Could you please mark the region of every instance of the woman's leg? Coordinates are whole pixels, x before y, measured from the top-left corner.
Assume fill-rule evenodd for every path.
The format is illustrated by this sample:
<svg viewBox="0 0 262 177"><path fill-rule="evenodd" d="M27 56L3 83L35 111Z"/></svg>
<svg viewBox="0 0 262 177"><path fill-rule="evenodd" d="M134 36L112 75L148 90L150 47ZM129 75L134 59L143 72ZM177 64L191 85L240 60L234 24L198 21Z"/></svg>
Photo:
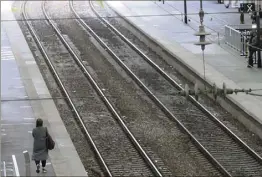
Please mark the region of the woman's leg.
<svg viewBox="0 0 262 177"><path fill-rule="evenodd" d="M36 172L39 173L40 171L40 160L35 160L35 161L37 168Z"/></svg>
<svg viewBox="0 0 262 177"><path fill-rule="evenodd" d="M39 160L35 160L35 164L38 165L40 164L40 161Z"/></svg>
<svg viewBox="0 0 262 177"><path fill-rule="evenodd" d="M42 163L42 167L45 167L46 165L46 160L42 160L41 163Z"/></svg>
<svg viewBox="0 0 262 177"><path fill-rule="evenodd" d="M45 168L46 164L46 160L43 160L41 161L42 165L42 172L45 173L47 172Z"/></svg>

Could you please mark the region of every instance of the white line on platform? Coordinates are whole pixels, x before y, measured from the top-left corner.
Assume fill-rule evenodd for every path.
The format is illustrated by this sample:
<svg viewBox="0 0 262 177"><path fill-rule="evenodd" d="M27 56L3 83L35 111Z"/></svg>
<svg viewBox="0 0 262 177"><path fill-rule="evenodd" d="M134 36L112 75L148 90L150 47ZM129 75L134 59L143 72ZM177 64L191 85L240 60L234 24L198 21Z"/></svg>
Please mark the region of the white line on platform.
<svg viewBox="0 0 262 177"><path fill-rule="evenodd" d="M12 88L19 89L24 88L24 86L15 86Z"/></svg>
<svg viewBox="0 0 262 177"><path fill-rule="evenodd" d="M32 120L36 118L34 118L22 118L25 120Z"/></svg>
<svg viewBox="0 0 262 177"><path fill-rule="evenodd" d="M28 96L19 96L21 97L17 97L21 99L28 98Z"/></svg>
<svg viewBox="0 0 262 177"><path fill-rule="evenodd" d="M3 58L8 57L13 57L15 56L11 53L1 53L1 57Z"/></svg>
<svg viewBox="0 0 262 177"><path fill-rule="evenodd" d="M21 80L23 78L19 77L15 77L11 79L15 80Z"/></svg>
<svg viewBox="0 0 262 177"><path fill-rule="evenodd" d="M1 56L2 58L5 57L14 57L13 53L9 52L1 52Z"/></svg>
<svg viewBox="0 0 262 177"><path fill-rule="evenodd" d="M1 57L2 59L7 58L15 58L14 55L10 54L1 54Z"/></svg>
<svg viewBox="0 0 262 177"><path fill-rule="evenodd" d="M1 50L1 53L6 54L12 54L14 53L10 50Z"/></svg>
<svg viewBox="0 0 262 177"><path fill-rule="evenodd" d="M15 60L15 58L3 58L0 60L4 61L8 61Z"/></svg>
<svg viewBox="0 0 262 177"><path fill-rule="evenodd" d="M4 55L6 54L2 55L1 53L1 58L2 60L6 58L16 58L12 55Z"/></svg>
<svg viewBox="0 0 262 177"><path fill-rule="evenodd" d="M6 136L6 134L4 133L2 133L1 136Z"/></svg>
<svg viewBox="0 0 262 177"><path fill-rule="evenodd" d="M6 164L11 165L13 165L13 162L6 162Z"/></svg>
<svg viewBox="0 0 262 177"><path fill-rule="evenodd" d="M19 125L23 124L24 125L29 125L34 123L20 123L18 124L2 124L0 125L6 126Z"/></svg>
<svg viewBox="0 0 262 177"><path fill-rule="evenodd" d="M31 106L20 106L20 108L31 108Z"/></svg>
<svg viewBox="0 0 262 177"><path fill-rule="evenodd" d="M28 65L32 65L37 63L34 61L28 61L24 62Z"/></svg>
<svg viewBox="0 0 262 177"><path fill-rule="evenodd" d="M27 132L31 134L32 132L33 131L29 131Z"/></svg>
<svg viewBox="0 0 262 177"><path fill-rule="evenodd" d="M12 53L12 51L10 47L8 48L9 47L2 48L1 46L1 52L6 53ZM8 51L8 49L9 49L9 50Z"/></svg>

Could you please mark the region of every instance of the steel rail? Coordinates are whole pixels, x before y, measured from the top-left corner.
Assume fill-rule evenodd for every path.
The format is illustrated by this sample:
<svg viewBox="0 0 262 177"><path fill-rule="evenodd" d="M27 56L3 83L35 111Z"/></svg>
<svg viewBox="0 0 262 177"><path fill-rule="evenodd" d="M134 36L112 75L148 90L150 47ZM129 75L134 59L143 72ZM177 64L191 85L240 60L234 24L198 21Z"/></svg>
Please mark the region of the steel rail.
<svg viewBox="0 0 262 177"><path fill-rule="evenodd" d="M126 133L133 144L142 157L150 167L151 169L155 174L155 175L163 177L162 176L162 175L149 157L145 151L138 142L132 133L125 124L118 112L115 109L111 103L105 95L102 90L98 85L91 75L87 70L83 63L78 57L74 51L66 41L59 30L54 24L54 23L48 15L45 10L44 4L43 7L43 11L47 20L49 23L54 29L56 33L62 42L68 50L76 62L80 67L93 86L96 91L106 105L108 109L114 116L120 124L124 131Z"/></svg>
<svg viewBox="0 0 262 177"><path fill-rule="evenodd" d="M184 91L184 88L174 80L163 70L156 64L145 54L120 32L112 25L106 20L102 17L99 14L95 9L92 3L92 2L89 1L90 4L92 9L97 16L112 30L123 40L134 50L143 58L147 61L147 63L151 65L154 69L156 69L158 73L164 77L170 84L176 88L181 91ZM260 163L262 164L262 157L261 157L251 148L244 142L234 133L227 127L216 117L201 104L196 100L193 96L189 95L189 100L202 111L214 122L218 125L232 138L248 152L254 158ZM117 13L120 17L121 17L119 13Z"/></svg>
<svg viewBox="0 0 262 177"><path fill-rule="evenodd" d="M186 132L186 133L196 145L197 148L204 154L205 154L208 159L222 174L226 176L231 177L230 173L218 162L206 148L202 146L202 145L178 119L173 115L169 109L164 106L164 105L140 80L121 60L102 40L87 24L83 21L73 8L72 1L70 1L70 6L78 21L82 24L84 28L92 34L92 35L100 44L115 60L129 75L146 94L155 102L157 106L161 108L161 109L166 115L177 123L182 130Z"/></svg>
<svg viewBox="0 0 262 177"><path fill-rule="evenodd" d="M32 23L27 20L28 18L27 14L25 11L26 0L23 4L23 11L22 13L28 27L28 28L32 35L39 49L47 63L49 67L49 68L55 77L54 77L58 84L61 90L62 90L66 97L66 99L76 116L78 120L81 124L95 152L103 166L107 174L111 177L112 177L112 175L109 169L99 151L94 142L85 125L82 118L76 108L76 107L70 97L69 94L63 84L51 61L46 52L40 41L40 40L35 31L33 28Z"/></svg>

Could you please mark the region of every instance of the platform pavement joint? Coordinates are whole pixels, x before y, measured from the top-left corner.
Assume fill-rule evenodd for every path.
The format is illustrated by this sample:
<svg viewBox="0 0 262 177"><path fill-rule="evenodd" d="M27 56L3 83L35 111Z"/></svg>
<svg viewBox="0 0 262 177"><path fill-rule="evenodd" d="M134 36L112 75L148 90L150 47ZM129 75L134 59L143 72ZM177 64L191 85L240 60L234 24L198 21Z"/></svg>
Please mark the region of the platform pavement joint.
<svg viewBox="0 0 262 177"><path fill-rule="evenodd" d="M126 19L129 24L134 27L133 33L141 38L140 30L147 38L143 38L144 42L149 39L157 44L155 45L150 46L162 56L165 55L162 50L159 50L156 46L158 45L178 60L178 62L166 59L168 57L162 57L171 65L176 66L179 72L193 82L200 79L203 81L204 75L203 75L202 52L200 48L193 43L198 40L194 35L197 30L183 23L185 22L175 16L168 15L166 6L171 3L171 5L179 8L183 7L183 2L166 2L163 4L160 2L139 2L107 1L107 4L115 11ZM257 68L247 68L247 62L245 58L238 55L233 54L216 43L212 43L211 45L207 46L205 51L206 69L206 83L211 86L215 83L220 89L224 82L228 88L237 89L248 89L250 88L255 89L262 88L262 70ZM219 99L218 101L225 109L231 113L249 129L257 134L262 138L262 109L262 97L257 97L244 94L240 94L236 95L227 95L226 100ZM224 23L228 21L233 23L234 21L239 23L239 12L229 18L228 14L222 14L222 19L216 19L222 21L219 30L224 29ZM221 10L221 5L215 5L210 2L204 1L204 8L206 12L217 12L218 10L211 10L219 6L221 11L230 11L224 7ZM199 9L199 2L192 1L188 1L188 13L193 13L197 14ZM211 7L207 8L207 3L211 3ZM262 94L262 92L258 90L257 94ZM218 22L215 26L219 27Z"/></svg>
<svg viewBox="0 0 262 177"><path fill-rule="evenodd" d="M18 166L18 170L21 176L25 176L25 160L23 152L27 150L31 156L33 144L32 130L35 126L35 120L40 117L44 120L44 124L48 129L56 143L56 148L49 153L49 158L47 162L47 176L87 176L87 174L56 108L53 100L47 99L42 100L41 98L51 98L50 94L46 86L38 67L21 30L11 11L11 4L14 3L5 1L1 3L1 15L2 19L12 20L10 21L1 21L1 111L1 134L2 138L1 143L1 167L5 164L6 170L6 174L10 174L14 165L12 155L15 156ZM31 176L36 176L35 168L35 164L31 161ZM2 169L1 174L5 173Z"/></svg>

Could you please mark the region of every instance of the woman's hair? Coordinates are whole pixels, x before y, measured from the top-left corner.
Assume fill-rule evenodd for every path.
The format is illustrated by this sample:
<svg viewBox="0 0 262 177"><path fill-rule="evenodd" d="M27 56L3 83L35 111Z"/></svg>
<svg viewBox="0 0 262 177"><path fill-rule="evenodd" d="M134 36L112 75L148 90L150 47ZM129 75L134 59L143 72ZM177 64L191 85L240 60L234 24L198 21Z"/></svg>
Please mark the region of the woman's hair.
<svg viewBox="0 0 262 177"><path fill-rule="evenodd" d="M36 127L40 127L43 126L43 120L40 118L39 117L36 121Z"/></svg>

